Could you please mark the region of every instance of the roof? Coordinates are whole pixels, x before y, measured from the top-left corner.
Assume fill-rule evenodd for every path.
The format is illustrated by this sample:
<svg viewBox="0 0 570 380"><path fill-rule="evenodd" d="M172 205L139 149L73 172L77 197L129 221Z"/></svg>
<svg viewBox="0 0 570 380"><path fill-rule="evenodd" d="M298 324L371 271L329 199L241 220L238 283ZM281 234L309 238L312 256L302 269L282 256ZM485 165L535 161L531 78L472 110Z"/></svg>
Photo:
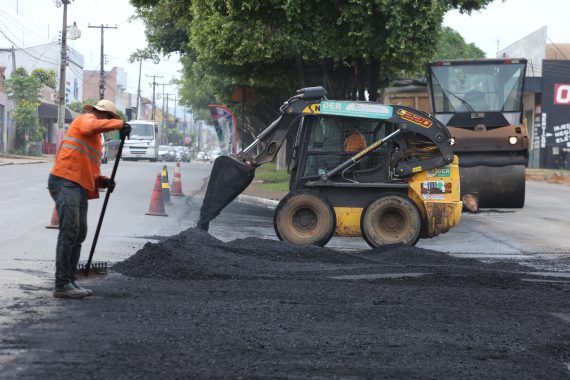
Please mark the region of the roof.
<svg viewBox="0 0 570 380"><path fill-rule="evenodd" d="M570 60L570 43L559 43L555 44L546 44L546 54L545 59L549 59L556 60L558 59L563 60Z"/></svg>

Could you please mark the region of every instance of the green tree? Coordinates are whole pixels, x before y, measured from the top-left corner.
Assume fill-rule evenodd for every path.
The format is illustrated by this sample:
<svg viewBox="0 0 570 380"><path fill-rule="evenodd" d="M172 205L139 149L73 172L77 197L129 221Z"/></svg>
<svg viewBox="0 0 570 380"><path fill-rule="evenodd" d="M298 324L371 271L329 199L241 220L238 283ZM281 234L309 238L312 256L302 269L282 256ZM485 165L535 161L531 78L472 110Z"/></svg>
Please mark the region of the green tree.
<svg viewBox="0 0 570 380"><path fill-rule="evenodd" d="M282 100L292 94L295 89L306 86L324 85L329 92L329 97L337 99L363 99L367 93L370 100L376 100L378 91L403 71L419 70L434 54L438 41L443 16L449 9L458 9L465 12L482 8L492 0L401 0L347 1L329 0L313 1L291 0L244 0L240 1L204 0L132 0L138 15L145 23L147 39L151 48L163 54L180 52L184 68L181 81L181 103L202 109L210 102L220 102L238 110L238 105L230 100L235 87L249 87L255 89L255 99L247 105L247 117L250 124L258 121L264 124L275 116L275 110Z"/></svg>
<svg viewBox="0 0 570 380"><path fill-rule="evenodd" d="M168 142L171 143L176 146L181 146L183 145L184 135L182 132L176 129L172 128L168 128L167 130L167 134Z"/></svg>
<svg viewBox="0 0 570 380"><path fill-rule="evenodd" d="M456 31L449 27L443 27L433 58L436 59L478 59L485 58L485 52L472 43L466 43L463 37Z"/></svg>
<svg viewBox="0 0 570 380"><path fill-rule="evenodd" d="M31 71L31 76L37 78L41 84L45 85L50 88L55 89L57 85L57 74L55 70L49 69L38 68Z"/></svg>
<svg viewBox="0 0 570 380"><path fill-rule="evenodd" d="M42 84L36 77L28 75L24 68L19 67L13 75L5 81L8 96L15 102L14 117L16 124L16 129L15 148L24 153L30 142L36 142L40 140L45 132L45 128L40 124L37 112L39 104L39 92Z"/></svg>
<svg viewBox="0 0 570 380"><path fill-rule="evenodd" d="M27 153L25 148L29 146L30 143L35 143L41 141L46 130L46 128L41 125L37 114L38 102L31 102L25 99L19 102L15 108L13 117L17 125L16 134L16 148L22 152Z"/></svg>
<svg viewBox="0 0 570 380"><path fill-rule="evenodd" d="M71 102L69 108L73 111L78 113L82 113L84 105L88 104L93 105L94 105L98 102L95 99L91 98L81 101L77 101Z"/></svg>

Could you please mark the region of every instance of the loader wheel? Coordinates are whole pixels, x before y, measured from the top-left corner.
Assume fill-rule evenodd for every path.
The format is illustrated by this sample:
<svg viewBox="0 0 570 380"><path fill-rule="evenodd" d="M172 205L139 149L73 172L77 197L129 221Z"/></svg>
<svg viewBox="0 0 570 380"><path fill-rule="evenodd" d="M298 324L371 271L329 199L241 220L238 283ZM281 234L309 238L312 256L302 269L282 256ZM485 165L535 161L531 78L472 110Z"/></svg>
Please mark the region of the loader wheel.
<svg viewBox="0 0 570 380"><path fill-rule="evenodd" d="M331 238L334 234L336 227L336 218L333 209L327 201L317 195L308 193L291 193L281 200L275 211L274 218L274 225L275 231L279 239L287 241L295 245L311 245L324 246Z"/></svg>
<svg viewBox="0 0 570 380"><path fill-rule="evenodd" d="M419 239L421 227L421 220L419 212L411 200L399 195L386 195L372 202L365 210L361 219L361 230L364 238L372 248L388 244L394 244L399 243L409 245L414 245Z"/></svg>

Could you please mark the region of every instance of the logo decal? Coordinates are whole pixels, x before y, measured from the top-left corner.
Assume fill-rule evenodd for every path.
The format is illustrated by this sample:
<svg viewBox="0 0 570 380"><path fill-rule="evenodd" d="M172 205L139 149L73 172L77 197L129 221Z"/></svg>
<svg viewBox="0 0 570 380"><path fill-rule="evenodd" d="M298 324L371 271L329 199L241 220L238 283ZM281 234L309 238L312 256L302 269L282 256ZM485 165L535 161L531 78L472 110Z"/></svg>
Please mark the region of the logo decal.
<svg viewBox="0 0 570 380"><path fill-rule="evenodd" d="M304 108L303 113L316 114L320 114L320 103L315 103L310 105L309 105Z"/></svg>
<svg viewBox="0 0 570 380"><path fill-rule="evenodd" d="M396 112L400 115L402 119L409 121L413 123L421 126L425 128L429 128L431 127L433 123L428 119L421 116L415 114L409 111L402 109L401 109Z"/></svg>
<svg viewBox="0 0 570 380"><path fill-rule="evenodd" d="M554 104L559 104L566 105L570 104L570 84L555 84L554 89Z"/></svg>
<svg viewBox="0 0 570 380"><path fill-rule="evenodd" d="M452 189L451 183L443 181L429 181L427 182L422 182L421 187L421 194L442 194L451 193Z"/></svg>
<svg viewBox="0 0 570 380"><path fill-rule="evenodd" d="M428 170L427 175L429 177L450 177L450 170L449 166L446 166L442 167Z"/></svg>

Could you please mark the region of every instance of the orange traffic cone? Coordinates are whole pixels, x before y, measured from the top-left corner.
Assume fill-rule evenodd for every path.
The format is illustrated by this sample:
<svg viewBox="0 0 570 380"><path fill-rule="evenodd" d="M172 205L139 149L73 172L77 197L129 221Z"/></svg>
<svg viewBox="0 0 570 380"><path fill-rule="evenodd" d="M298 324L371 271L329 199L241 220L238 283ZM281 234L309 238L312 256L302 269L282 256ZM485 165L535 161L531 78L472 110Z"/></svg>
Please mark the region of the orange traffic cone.
<svg viewBox="0 0 570 380"><path fill-rule="evenodd" d="M156 177L153 191L151 196L151 200L150 204L149 209L146 214L147 215L164 216L168 216L165 211L163 192L161 184L161 175L159 172Z"/></svg>
<svg viewBox="0 0 570 380"><path fill-rule="evenodd" d="M53 210L50 224L45 226L45 228L54 229L59 229L59 219L57 209L54 205L54 209Z"/></svg>
<svg viewBox="0 0 570 380"><path fill-rule="evenodd" d="M161 175L161 179L162 187L164 202L165 205L172 205L172 203L170 197L170 187L169 183L167 166L165 165L164 164L163 169Z"/></svg>
<svg viewBox="0 0 570 380"><path fill-rule="evenodd" d="M173 196L183 196L185 195L182 191L181 177L180 170L180 164L178 161L175 166L174 175L171 188L172 188L171 192L169 193Z"/></svg>

